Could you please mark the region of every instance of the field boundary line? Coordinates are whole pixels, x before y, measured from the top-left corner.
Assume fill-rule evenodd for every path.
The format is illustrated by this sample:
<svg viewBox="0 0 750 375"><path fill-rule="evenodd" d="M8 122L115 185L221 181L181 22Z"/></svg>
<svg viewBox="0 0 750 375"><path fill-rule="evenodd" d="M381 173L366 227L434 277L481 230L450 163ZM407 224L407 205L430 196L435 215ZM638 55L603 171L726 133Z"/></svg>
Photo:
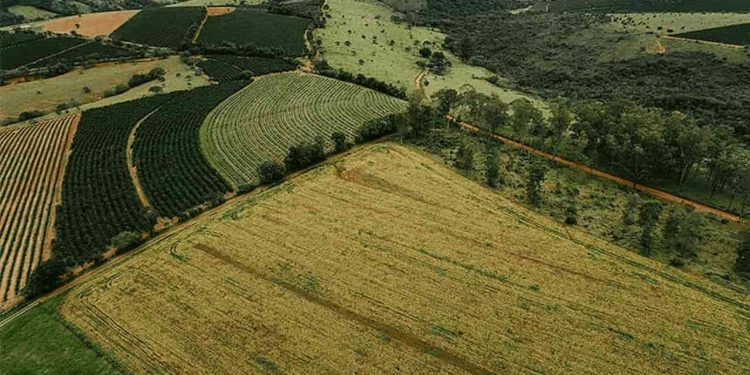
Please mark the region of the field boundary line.
<svg viewBox="0 0 750 375"><path fill-rule="evenodd" d="M136 192L136 194L143 207L148 210L152 210L152 206L145 192L138 176L137 169L134 162L133 148L134 146L136 136L136 132L140 125L161 108L161 106L155 109L142 118L134 125L129 134L126 146L126 160L127 168Z"/></svg>
<svg viewBox="0 0 750 375"><path fill-rule="evenodd" d="M45 56L39 59L32 61L21 66L22 67L26 67L32 64L51 58L86 45L90 44L94 42L94 40L88 40L88 41L76 45L63 50L53 54Z"/></svg>
<svg viewBox="0 0 750 375"><path fill-rule="evenodd" d="M722 47L736 49L740 49L744 48L744 46L733 44L723 43L696 39L686 38L675 36L668 35L663 38L670 39L680 41L693 42Z"/></svg>
<svg viewBox="0 0 750 375"><path fill-rule="evenodd" d="M66 172L70 155L72 151L72 144L78 129L78 125L83 114L79 112L70 116L74 117L70 126L69 126L67 139L66 141L64 155L61 162L62 164L59 170L59 174L56 182L55 193L53 200L53 206L48 225L41 258L42 262L47 260L50 258L52 251L52 242L56 235L56 220L58 208L62 201L62 189L64 177Z"/></svg>
<svg viewBox="0 0 750 375"><path fill-rule="evenodd" d="M500 135L490 133L478 127L463 121L459 121L449 115L445 115L447 120L456 122L461 128L496 139L509 146L532 153L567 167L584 172L588 174L614 182L622 186L630 187L638 191L644 192L666 201L681 204L692 208L698 211L711 214L721 219L742 223L744 219L737 215L685 198L608 173L552 154Z"/></svg>
<svg viewBox="0 0 750 375"><path fill-rule="evenodd" d="M209 17L208 12L208 7L204 5L204 9L206 12L195 34L192 39L192 44L196 44L199 37Z"/></svg>

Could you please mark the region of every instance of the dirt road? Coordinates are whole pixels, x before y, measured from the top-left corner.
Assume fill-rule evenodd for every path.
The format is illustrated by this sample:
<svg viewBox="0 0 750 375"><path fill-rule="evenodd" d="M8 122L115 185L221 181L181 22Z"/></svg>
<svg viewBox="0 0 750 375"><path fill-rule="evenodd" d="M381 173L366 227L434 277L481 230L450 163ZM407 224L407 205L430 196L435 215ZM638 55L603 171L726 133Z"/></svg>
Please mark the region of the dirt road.
<svg viewBox="0 0 750 375"><path fill-rule="evenodd" d="M562 158L502 136L490 133L466 122L457 121L458 125L467 130L494 138L510 146L526 151L553 161L557 163L586 173L601 178L612 181L620 185L630 187L636 190L650 194L666 201L680 204L691 207L697 211L711 214L719 218L735 222L743 222L743 218L737 215L718 209L684 198L647 186L589 167L585 165ZM448 120L456 121L452 116L446 116Z"/></svg>

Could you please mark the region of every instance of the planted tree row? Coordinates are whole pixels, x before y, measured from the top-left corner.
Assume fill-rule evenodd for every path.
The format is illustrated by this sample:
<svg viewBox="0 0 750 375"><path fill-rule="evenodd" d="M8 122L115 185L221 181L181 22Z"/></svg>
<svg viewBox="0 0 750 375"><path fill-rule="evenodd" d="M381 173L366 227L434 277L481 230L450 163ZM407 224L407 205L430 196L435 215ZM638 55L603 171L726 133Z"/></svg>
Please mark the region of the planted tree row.
<svg viewBox="0 0 750 375"><path fill-rule="evenodd" d="M273 48L281 48L288 56L299 56L304 54L306 50L304 39L305 32L311 23L310 19L266 13L238 8L235 12L220 16L209 17L202 30L198 40L199 43L220 45L227 42L238 45L252 44L258 47Z"/></svg>
<svg viewBox="0 0 750 375"><path fill-rule="evenodd" d="M139 52L125 48L99 42L100 41L91 41L72 49L38 61L29 65L30 68L34 68L50 66L56 64L62 63L69 64L79 64L88 61L93 61L107 59L115 59L138 56Z"/></svg>
<svg viewBox="0 0 750 375"><path fill-rule="evenodd" d="M206 60L202 61L198 64L211 79L220 82L228 81L243 78L249 78L246 76L258 76L280 71L293 70L295 66L281 59L277 59L257 57L251 57L227 55L212 55L206 56Z"/></svg>
<svg viewBox="0 0 750 375"><path fill-rule="evenodd" d="M87 42L85 39L74 37L52 37L41 39L32 40L18 44L2 49L2 58L0 58L0 70L8 70L18 68L41 59Z"/></svg>
<svg viewBox="0 0 750 375"><path fill-rule="evenodd" d="M49 256L51 233L55 221L54 208L55 201L59 198L60 183L64 169L64 156L78 120L78 116L67 116L10 129L0 131L0 213L0 310L8 307L18 300L19 291L26 285L30 272Z"/></svg>
<svg viewBox="0 0 750 375"><path fill-rule="evenodd" d="M289 148L302 142L312 142L318 137L328 138L333 132L340 132L351 140L355 138L358 129L369 120L400 112L406 108L405 102L363 87L317 75L304 75L294 72L289 72L260 78L215 108L207 118L200 134L201 144L210 163L237 188L259 182L258 168L265 161L283 162Z"/></svg>
<svg viewBox="0 0 750 375"><path fill-rule="evenodd" d="M41 39L45 36L42 34L29 31L18 31L16 32L0 32L0 50L16 45L33 40Z"/></svg>
<svg viewBox="0 0 750 375"><path fill-rule="evenodd" d="M142 123L137 129L134 147L134 160L145 192L160 216L171 217L183 215L189 210L204 203L220 200L230 189L227 183L208 163L201 150L199 139L199 132L204 119L213 108L247 84L245 81L235 81L223 84L200 87L184 93L176 100L170 101Z"/></svg>
<svg viewBox="0 0 750 375"><path fill-rule="evenodd" d="M159 8L148 8L139 12L109 36L126 41L160 47L177 48L186 43L190 43L206 14L206 9L202 7L163 7Z"/></svg>
<svg viewBox="0 0 750 375"><path fill-rule="evenodd" d="M73 145L63 185L63 195L57 222L57 235L53 248L55 258L69 266L96 259L118 234L125 232L141 233L153 228L154 219L140 203L128 170L126 148L131 131L137 122L177 94L155 96L90 110L84 112Z"/></svg>

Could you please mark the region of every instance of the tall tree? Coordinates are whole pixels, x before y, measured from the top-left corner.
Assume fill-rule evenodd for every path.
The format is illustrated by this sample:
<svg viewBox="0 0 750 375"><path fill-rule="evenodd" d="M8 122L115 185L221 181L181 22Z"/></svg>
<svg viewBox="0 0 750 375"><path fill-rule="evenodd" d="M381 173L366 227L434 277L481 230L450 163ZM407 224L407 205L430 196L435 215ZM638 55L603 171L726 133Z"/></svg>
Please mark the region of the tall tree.
<svg viewBox="0 0 750 375"><path fill-rule="evenodd" d="M510 120L511 127L513 131L524 143L528 143L528 136L539 134L541 130L545 128L545 122L542 112L535 107L532 102L524 98L513 101L510 106L511 115Z"/></svg>
<svg viewBox="0 0 750 375"><path fill-rule="evenodd" d="M639 222L642 230L640 242L642 255L651 256L653 248L653 234L659 219L659 217L663 208L662 204L656 201L649 201L641 206L639 214Z"/></svg>
<svg viewBox="0 0 750 375"><path fill-rule="evenodd" d="M540 206L542 199L541 192L547 169L547 166L541 161L536 160L531 163L528 171L526 191L528 201L534 206Z"/></svg>
<svg viewBox="0 0 750 375"><path fill-rule="evenodd" d="M743 233L738 249L737 256L735 263L735 269L737 272L748 273L750 274L750 230Z"/></svg>

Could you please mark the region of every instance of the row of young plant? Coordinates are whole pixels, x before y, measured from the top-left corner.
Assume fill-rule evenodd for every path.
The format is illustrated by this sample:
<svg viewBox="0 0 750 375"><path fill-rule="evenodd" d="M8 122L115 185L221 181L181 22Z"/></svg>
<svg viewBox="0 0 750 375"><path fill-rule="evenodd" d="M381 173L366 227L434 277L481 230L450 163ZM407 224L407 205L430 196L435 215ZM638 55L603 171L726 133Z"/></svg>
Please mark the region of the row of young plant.
<svg viewBox="0 0 750 375"><path fill-rule="evenodd" d="M186 217L191 215L188 211L207 202L219 203L230 189L229 185L208 163L201 149L199 132L205 118L211 110L228 97L247 85L248 81L235 81L222 84L200 87L183 93L178 100L170 101L141 123L136 132L134 147L134 159L145 193L161 217Z"/></svg>
<svg viewBox="0 0 750 375"><path fill-rule="evenodd" d="M170 99L172 95L160 95L90 110L83 113L74 139L63 182L62 201L57 209L56 236L53 242L52 257L35 270L25 291L26 296L34 296L55 288L65 282L61 278L70 268L93 261L101 261L101 254L120 233L132 233L137 239L152 230L156 217L155 212L148 212L140 203L128 170L126 148L132 127L142 118Z"/></svg>

